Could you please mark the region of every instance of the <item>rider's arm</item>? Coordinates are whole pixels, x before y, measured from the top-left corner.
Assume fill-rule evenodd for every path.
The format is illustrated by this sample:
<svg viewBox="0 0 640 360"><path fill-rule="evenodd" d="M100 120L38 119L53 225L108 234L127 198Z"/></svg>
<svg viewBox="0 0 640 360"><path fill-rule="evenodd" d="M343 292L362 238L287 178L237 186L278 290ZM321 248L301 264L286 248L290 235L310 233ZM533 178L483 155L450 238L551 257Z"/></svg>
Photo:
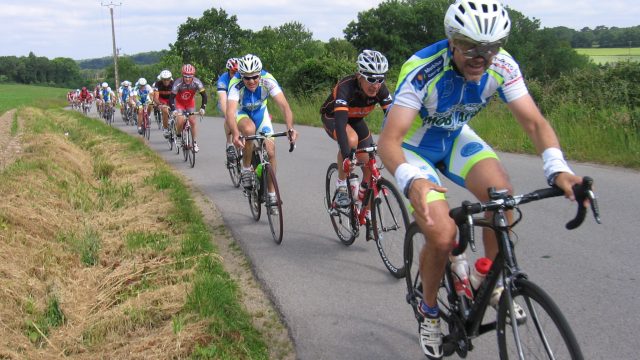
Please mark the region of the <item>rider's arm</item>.
<svg viewBox="0 0 640 360"><path fill-rule="evenodd" d="M200 94L202 98L201 109L205 109L207 104L208 98L206 92L207 91L203 88L200 92Z"/></svg>
<svg viewBox="0 0 640 360"><path fill-rule="evenodd" d="M175 101L176 95L173 91L170 95L169 100L169 106L171 111L174 111L175 109Z"/></svg>
<svg viewBox="0 0 640 360"><path fill-rule="evenodd" d="M418 110L413 109L396 104L390 110L387 117L385 125L378 140L378 150L382 161L385 166L395 177L400 189L410 200L414 208L415 216L419 216L429 225L434 224L429 215L427 203L427 194L432 190L446 193L447 189L427 180L418 167L408 164L402 149L402 145L404 137L410 128L414 119L418 114Z"/></svg>
<svg viewBox="0 0 640 360"><path fill-rule="evenodd" d="M221 111L224 117L225 116L226 118L227 98L227 91L217 91L218 99L218 103Z"/></svg>
<svg viewBox="0 0 640 360"><path fill-rule="evenodd" d="M538 153L542 155L544 162L545 175L549 181L552 181L565 192L565 196L573 200L574 198L572 188L573 185L582 183L582 177L575 176L564 159L557 136L549 123L541 113L530 95L526 94L508 103L508 107L533 143Z"/></svg>
<svg viewBox="0 0 640 360"><path fill-rule="evenodd" d="M295 141L297 137L297 133L294 128L293 114L286 98L283 92L281 92L276 95L272 97L276 103L279 107L284 117L284 121L286 125L288 131L291 131L291 141Z"/></svg>

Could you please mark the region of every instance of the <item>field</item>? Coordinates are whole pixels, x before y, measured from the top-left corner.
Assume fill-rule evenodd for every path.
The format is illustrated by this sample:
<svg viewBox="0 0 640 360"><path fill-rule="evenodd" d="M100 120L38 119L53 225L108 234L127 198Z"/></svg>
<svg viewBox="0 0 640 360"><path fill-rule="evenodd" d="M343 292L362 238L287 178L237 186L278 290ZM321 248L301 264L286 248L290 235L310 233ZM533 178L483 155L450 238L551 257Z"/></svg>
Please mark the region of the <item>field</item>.
<svg viewBox="0 0 640 360"><path fill-rule="evenodd" d="M640 62L640 50L639 46L634 48L580 48L574 49L580 54L588 55L596 64L601 64L624 61L633 61Z"/></svg>
<svg viewBox="0 0 640 360"><path fill-rule="evenodd" d="M0 115L10 109L26 105L39 107L62 106L66 103L66 94L69 89L24 85L0 84Z"/></svg>

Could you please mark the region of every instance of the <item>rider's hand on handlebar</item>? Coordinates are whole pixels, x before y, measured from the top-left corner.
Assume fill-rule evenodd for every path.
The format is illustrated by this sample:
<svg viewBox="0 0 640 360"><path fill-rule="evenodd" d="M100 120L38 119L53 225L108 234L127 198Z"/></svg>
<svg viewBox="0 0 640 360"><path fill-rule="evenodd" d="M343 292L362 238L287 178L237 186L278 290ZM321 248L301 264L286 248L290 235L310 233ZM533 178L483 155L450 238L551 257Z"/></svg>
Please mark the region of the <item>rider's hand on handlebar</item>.
<svg viewBox="0 0 640 360"><path fill-rule="evenodd" d="M351 173L355 168L355 162L352 162L350 158L346 158L343 160L342 167L344 172L347 173Z"/></svg>
<svg viewBox="0 0 640 360"><path fill-rule="evenodd" d="M419 217L429 226L435 224L429 213L429 209L427 201L427 196L430 191L435 191L443 193L448 192L447 188L432 182L424 178L419 178L412 181L409 186L408 197L414 209L414 216Z"/></svg>
<svg viewBox="0 0 640 360"><path fill-rule="evenodd" d="M244 148L245 142L244 138L242 138L241 139L240 134L238 131L234 131L232 135L233 143L236 147L240 148Z"/></svg>
<svg viewBox="0 0 640 360"><path fill-rule="evenodd" d="M573 186L576 185L582 184L584 178L572 174L563 172L559 174L555 179L555 185L564 191L565 197L573 201L575 200L575 196L573 192ZM589 202L586 200L584 206L589 207Z"/></svg>
<svg viewBox="0 0 640 360"><path fill-rule="evenodd" d="M290 143L295 143L297 139L298 135L298 132L293 128L292 128L288 130L289 134L289 139Z"/></svg>

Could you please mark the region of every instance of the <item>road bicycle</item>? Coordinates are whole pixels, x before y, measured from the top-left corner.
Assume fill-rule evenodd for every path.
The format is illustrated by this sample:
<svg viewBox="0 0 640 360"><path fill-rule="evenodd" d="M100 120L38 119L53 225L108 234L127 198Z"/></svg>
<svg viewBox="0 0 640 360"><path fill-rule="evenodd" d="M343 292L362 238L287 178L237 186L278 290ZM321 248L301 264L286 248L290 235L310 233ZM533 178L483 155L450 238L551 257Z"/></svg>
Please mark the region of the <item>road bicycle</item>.
<svg viewBox="0 0 640 360"><path fill-rule="evenodd" d="M190 122L188 118L193 115L200 113L198 112L184 112L185 120L181 134L181 142L177 148L177 154L181 150L178 147L182 148L184 161L189 163L192 168L195 166L196 153L194 145L194 141L191 127Z"/></svg>
<svg viewBox="0 0 640 360"><path fill-rule="evenodd" d="M169 144L169 150L172 151L175 145L177 151L179 151L177 146L176 143L176 128L175 119L172 113L170 112L168 116L168 135L167 140Z"/></svg>
<svg viewBox="0 0 640 360"><path fill-rule="evenodd" d="M385 266L394 277L401 278L405 276L405 268L403 254L403 244L406 230L411 222L404 202L404 198L394 185L381 175L382 165L378 166L376 159L377 145L353 151L351 155L351 162L357 166L365 166L370 170L371 176L366 180L367 188L357 202L352 200L350 206L342 207L336 204L336 181L338 177L338 164L332 163L329 167L326 174L326 190L325 203L334 229L341 242L349 247L359 235L361 225L365 225L366 231L366 240L374 240L381 258ZM347 185L349 199L355 199L359 190ZM358 162L356 155L364 153L368 154L368 160L363 163ZM366 209L371 209L371 219L366 219ZM351 179L356 174L348 173L346 179ZM372 228L372 239L369 234Z"/></svg>
<svg viewBox="0 0 640 360"><path fill-rule="evenodd" d="M133 109L129 103L128 101L127 101L123 103L123 121L128 125L132 124L134 120L133 119Z"/></svg>
<svg viewBox="0 0 640 360"><path fill-rule="evenodd" d="M103 108L102 116L106 124L112 126L113 122L114 110L112 102L108 102L103 105L104 109Z"/></svg>
<svg viewBox="0 0 640 360"><path fill-rule="evenodd" d="M150 116L148 110L148 104L141 104L142 110L142 133L141 135L148 140L150 139L150 134L151 130L150 125Z"/></svg>
<svg viewBox="0 0 640 360"><path fill-rule="evenodd" d="M90 112L92 104L90 101L86 100L85 100L83 101L82 102L82 111L84 115L86 115Z"/></svg>
<svg viewBox="0 0 640 360"><path fill-rule="evenodd" d="M226 152L226 147L225 150L225 164L230 176L232 183L236 188L240 187L241 181L241 176L242 162L243 152L242 148L238 148L233 146L234 155L232 161L229 161Z"/></svg>
<svg viewBox="0 0 640 360"><path fill-rule="evenodd" d="M472 299L455 294L454 281L455 274L449 260L439 289L437 299L444 327L443 352L446 357L456 352L463 359L473 348L473 339L487 332L496 330L500 359L583 359L579 344L565 317L550 296L541 288L532 282L516 262L513 229L523 216L519 206L530 202L565 195L560 189L555 186L520 195L509 195L506 190L488 189L490 201L474 203L465 200L461 206L449 211L458 228L459 238L458 246L451 253L455 256L465 253L468 243L475 252L474 227L485 227L494 231L498 240L499 250L484 281L480 284ZM416 319L422 323L423 317L417 308L422 296L422 287L418 265L420 249L425 240L417 223L413 222L407 232L405 242L405 258L407 294L406 299L413 309ZM600 223L599 211L595 195L592 190L593 179L584 176L582 185L573 186L578 208L577 216L567 224L566 228L571 230L581 225L586 216L585 199L589 201L596 222ZM491 305L492 292L502 277L504 289L497 304L497 317L483 324L486 309ZM505 212L510 210L516 211L518 218L510 225ZM494 216L489 220L477 215L491 210ZM518 318L514 309L519 305L524 311Z"/></svg>
<svg viewBox="0 0 640 360"><path fill-rule="evenodd" d="M259 221L261 214L261 205L264 204L270 227L271 234L276 244L281 244L283 235L283 221L282 202L275 173L269 160L269 157L266 149L265 140L273 138L286 136L290 138L291 134L288 130L283 132L270 133L261 132L255 135L241 136L246 141L254 141L254 146L251 161L254 171L254 176L251 187L245 189L245 194L248 198L249 203L252 215L255 221ZM268 190L270 185L273 187L275 194L275 199L269 199ZM295 143L290 143L289 153L293 151L295 147Z"/></svg>

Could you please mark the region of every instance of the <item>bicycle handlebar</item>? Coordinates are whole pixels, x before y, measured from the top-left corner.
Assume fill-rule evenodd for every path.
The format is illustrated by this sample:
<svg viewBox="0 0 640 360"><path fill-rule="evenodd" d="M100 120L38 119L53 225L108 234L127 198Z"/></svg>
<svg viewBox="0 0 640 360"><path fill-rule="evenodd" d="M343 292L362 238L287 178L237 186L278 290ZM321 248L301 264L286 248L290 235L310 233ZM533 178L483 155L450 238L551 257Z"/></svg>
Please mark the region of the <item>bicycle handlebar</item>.
<svg viewBox="0 0 640 360"><path fill-rule="evenodd" d="M472 203L468 201L463 201L461 206L450 210L449 215L454 220L460 231L460 239L459 244L452 253L457 256L464 251L471 236L471 231L470 227L474 225L472 215L486 211L509 210L516 208L518 205L530 202L564 195L564 192L556 186L549 188L539 189L526 194L512 196L507 194L506 191L497 191L493 188L488 189L491 200L483 203ZM592 189L593 179L585 175L582 184L573 185L573 190L578 207L576 216L565 225L568 230L572 230L580 226L585 219L587 211L584 204L586 199L589 201L596 223L601 224L599 209L595 195Z"/></svg>
<svg viewBox="0 0 640 360"><path fill-rule="evenodd" d="M290 131L285 131L281 132L273 133L261 132L257 133L259 134L245 136L243 135L240 136L240 139L251 140L262 140L273 137L279 137L286 136L290 138ZM290 143L289 152L292 152L295 148L296 147L295 143Z"/></svg>

